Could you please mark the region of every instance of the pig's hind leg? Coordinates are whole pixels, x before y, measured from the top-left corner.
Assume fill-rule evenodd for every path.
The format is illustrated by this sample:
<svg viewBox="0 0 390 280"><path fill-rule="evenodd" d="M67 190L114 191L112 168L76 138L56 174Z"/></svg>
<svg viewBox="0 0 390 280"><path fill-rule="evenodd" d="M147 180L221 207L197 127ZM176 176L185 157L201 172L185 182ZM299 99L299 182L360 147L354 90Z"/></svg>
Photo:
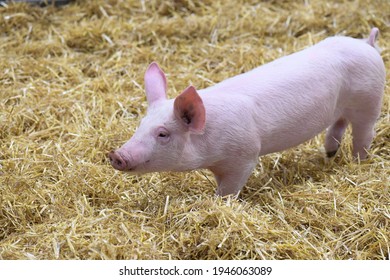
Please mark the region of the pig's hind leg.
<svg viewBox="0 0 390 280"><path fill-rule="evenodd" d="M327 157L330 158L334 156L337 152L342 140L343 135L348 125L348 121L344 118L343 117L339 119L336 122L328 128L325 139L325 149Z"/></svg>
<svg viewBox="0 0 390 280"><path fill-rule="evenodd" d="M372 121L366 122L367 121L361 122L357 121L352 123L353 148L353 157L359 159L364 160L367 156L367 150L369 149L375 134L374 129L375 124L375 120L370 120Z"/></svg>
<svg viewBox="0 0 390 280"><path fill-rule="evenodd" d="M371 97L370 102L366 102L360 109L354 109L349 112L347 117L350 122L352 126L353 146L353 157L357 159L364 160L367 156L367 151L370 147L373 139L375 135L375 124L380 115L381 109L381 95L377 98Z"/></svg>

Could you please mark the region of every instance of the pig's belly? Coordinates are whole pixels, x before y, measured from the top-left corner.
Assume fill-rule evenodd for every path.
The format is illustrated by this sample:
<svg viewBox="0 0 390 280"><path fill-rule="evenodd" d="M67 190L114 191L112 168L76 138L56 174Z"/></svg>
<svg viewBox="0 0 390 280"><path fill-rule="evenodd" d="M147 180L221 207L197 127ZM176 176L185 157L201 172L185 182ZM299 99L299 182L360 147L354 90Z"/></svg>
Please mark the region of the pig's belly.
<svg viewBox="0 0 390 280"><path fill-rule="evenodd" d="M291 130L279 130L275 129L270 131L269 135L264 136L260 138L261 146L260 155L263 155L275 152L279 152L290 148L295 147L313 138L324 130L337 120L337 118L332 118L331 120L325 121L320 123L314 127L313 126L307 129Z"/></svg>

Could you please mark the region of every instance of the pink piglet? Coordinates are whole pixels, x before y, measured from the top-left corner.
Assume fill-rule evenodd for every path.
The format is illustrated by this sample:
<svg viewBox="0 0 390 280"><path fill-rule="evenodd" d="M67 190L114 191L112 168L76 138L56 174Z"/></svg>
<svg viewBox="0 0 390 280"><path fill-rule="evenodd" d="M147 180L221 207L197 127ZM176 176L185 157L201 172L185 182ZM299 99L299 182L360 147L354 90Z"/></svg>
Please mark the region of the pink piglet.
<svg viewBox="0 0 390 280"><path fill-rule="evenodd" d="M174 99L167 99L167 81L164 73L155 62L150 65L145 74L145 86L148 108L146 116L142 119L139 127L129 141L115 151L109 153L110 162L115 169L128 172L141 173L164 171L183 171L204 168L212 170L218 185L216 193L221 196L239 193L256 165L260 156L290 148L306 141L326 129L325 150L328 157L334 156L342 139L343 134L348 124L352 124L353 144L353 156L365 159L374 135L374 126L380 114L385 82L385 67L375 42L379 32L377 28L373 28L368 38L363 40L339 36L328 38L309 48L281 58L243 74L235 76L205 89L198 90L190 86Z"/></svg>

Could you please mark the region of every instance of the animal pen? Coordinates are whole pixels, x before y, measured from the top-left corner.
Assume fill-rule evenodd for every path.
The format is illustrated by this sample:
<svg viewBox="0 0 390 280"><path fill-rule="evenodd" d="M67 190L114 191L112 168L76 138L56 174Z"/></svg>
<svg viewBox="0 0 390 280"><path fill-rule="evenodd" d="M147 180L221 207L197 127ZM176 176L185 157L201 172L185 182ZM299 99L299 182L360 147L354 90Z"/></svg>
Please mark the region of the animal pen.
<svg viewBox="0 0 390 280"><path fill-rule="evenodd" d="M157 173L133 175L116 171L110 166L107 153L121 145L133 134L146 110L143 76L148 64L156 60L167 74L169 97L175 97L190 84L203 88L314 44L327 37L337 35L365 38L374 25L381 31L378 41L388 73L390 68L390 1L351 0L323 1L319 0L283 1L227 0L170 0L100 0L94 1L78 0L60 7L50 5L42 7L25 3L4 3L0 8L0 259L236 259L388 259L390 250L390 94L388 74L381 115L376 126L376 134L367 160L359 162L352 160L350 127L336 157L325 162L323 146L324 133L295 148L261 157L255 170L238 198L220 198L215 196L215 183L212 174L205 170L177 173Z"/></svg>

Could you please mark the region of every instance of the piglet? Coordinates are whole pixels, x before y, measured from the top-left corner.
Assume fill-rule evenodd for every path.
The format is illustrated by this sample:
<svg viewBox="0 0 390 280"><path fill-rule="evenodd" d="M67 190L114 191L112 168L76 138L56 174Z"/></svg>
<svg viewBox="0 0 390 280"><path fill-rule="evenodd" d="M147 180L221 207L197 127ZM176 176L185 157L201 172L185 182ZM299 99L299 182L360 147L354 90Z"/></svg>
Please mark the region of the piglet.
<svg viewBox="0 0 390 280"><path fill-rule="evenodd" d="M379 32L377 28L373 28L367 39L357 39L339 36L328 38L309 48L281 58L245 73L228 79L205 89L197 90L194 86L190 86L174 99L167 99L167 81L164 73L154 61L147 69L144 78L148 107L146 116L142 119L139 127L130 140L117 150L109 153L110 162L115 169L135 173L142 173L162 171L184 171L203 168L211 170L217 182L217 196L238 195L257 163L259 156L280 151L297 145L313 137L328 128L325 140L325 150L328 157L334 156L339 147L344 132L348 124L352 124L353 146L353 156L364 160L374 135L374 125L380 113L385 82L385 67L375 42Z"/></svg>

